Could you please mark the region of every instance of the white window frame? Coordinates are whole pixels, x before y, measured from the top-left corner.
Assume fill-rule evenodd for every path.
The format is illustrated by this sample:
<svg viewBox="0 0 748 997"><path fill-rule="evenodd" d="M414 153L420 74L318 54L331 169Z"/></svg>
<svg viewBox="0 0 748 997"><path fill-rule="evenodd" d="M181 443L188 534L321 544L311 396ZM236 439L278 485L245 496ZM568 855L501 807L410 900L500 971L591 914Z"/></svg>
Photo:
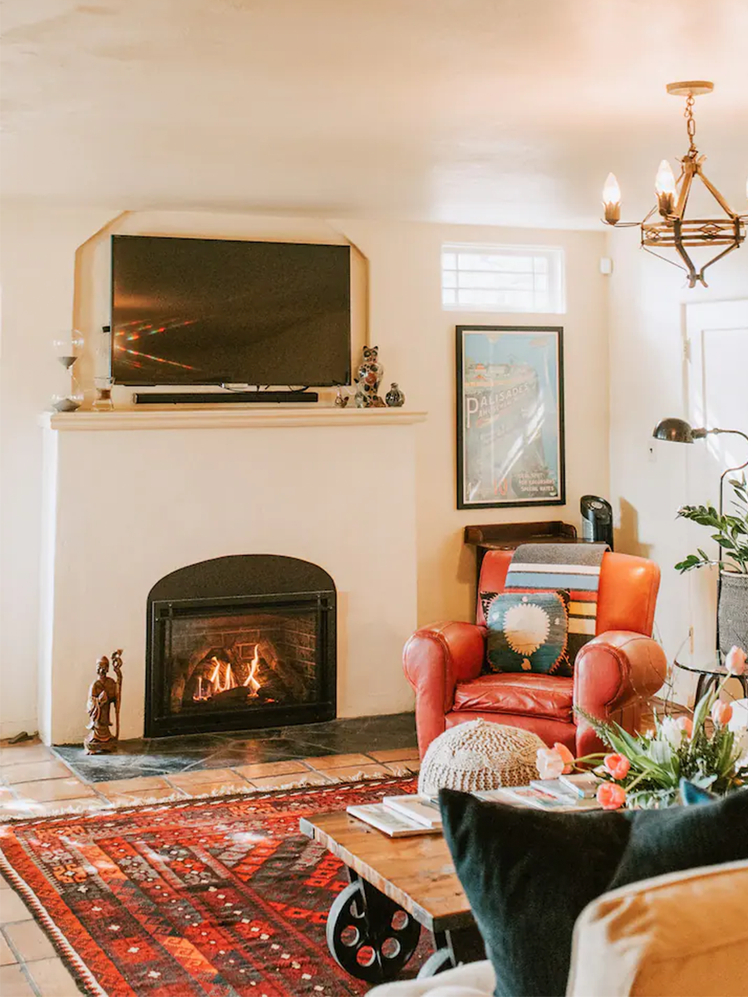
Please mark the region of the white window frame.
<svg viewBox="0 0 748 997"><path fill-rule="evenodd" d="M562 246L512 245L472 243L444 243L441 248L440 265L442 310L455 312L514 313L537 314L566 314L565 252ZM445 268L444 259L447 254L482 256L488 255L519 258L531 257L535 260L544 260L548 286L547 290L548 300L544 307L537 307L536 295L541 292L534 286L528 289L503 288L509 292L515 290L531 294L532 300L530 307L520 304L474 302L459 300L459 290L493 290L493 288L476 286L469 288L459 286L460 274L481 274L480 269L460 269L458 260L455 267ZM533 286L537 276L534 266L532 271L492 270L483 272L510 275L516 273L533 275ZM445 302L445 291L455 291L456 302ZM445 287L446 274L454 275L455 287Z"/></svg>

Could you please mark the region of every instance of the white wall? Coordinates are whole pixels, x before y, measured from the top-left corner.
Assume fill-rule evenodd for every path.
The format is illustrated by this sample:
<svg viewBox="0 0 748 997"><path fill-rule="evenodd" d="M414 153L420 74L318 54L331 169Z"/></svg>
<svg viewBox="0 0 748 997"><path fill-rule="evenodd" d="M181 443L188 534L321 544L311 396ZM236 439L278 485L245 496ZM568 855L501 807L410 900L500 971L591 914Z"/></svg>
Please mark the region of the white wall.
<svg viewBox="0 0 748 997"><path fill-rule="evenodd" d="M616 232L609 235L609 251L615 262L610 288L610 446L611 494L617 519L617 541L622 549L655 559L663 571L656 622L670 660L688 640L689 626L699 623L693 606L701 600L713 602L716 578L707 571L680 577L672 566L698 545L708 546L708 532L674 517L681 504L715 498L716 477L704 477L701 444L690 446L656 443L650 456L652 428L665 416L688 418L689 365L684 352L686 304L748 297L748 252L742 249L708 270L709 288L685 288L684 276L641 250L635 233ZM693 690L693 681L676 671L678 699L686 699ZM744 423L736 428L748 429L748 404L746 400ZM696 644L704 645L705 634L695 634Z"/></svg>
<svg viewBox="0 0 748 997"><path fill-rule="evenodd" d="M41 505L41 431L37 423L38 414L48 405L50 395L65 383L64 372L54 358L53 339L72 324L76 248L115 213L99 209L55 209L5 202L1 211L0 281L2 288L2 358L0 377L0 737L8 737L22 730L37 730L37 679Z"/></svg>
<svg viewBox="0 0 748 997"><path fill-rule="evenodd" d="M474 556L462 543L462 529L466 524L559 518L578 524L578 499L584 492L608 493L608 400L607 279L599 274L598 262L605 245L604 234L345 220L329 223L362 249L370 265L370 342L380 345L386 381L397 380L407 395L407 406L428 411L428 422L417 430L418 550L419 621L469 617L473 610ZM16 201L3 209L3 303L4 349L2 382L3 626L0 636L0 729L5 736L35 725L40 540L41 434L35 418L45 408L59 376L50 343L57 332L71 325L74 251L118 213L71 209ZM469 323L564 325L567 462L567 507L456 511L455 506L455 436L454 325ZM470 241L562 245L567 255L567 314L524 316L441 311L438 267L442 241ZM93 332L98 315L80 304L94 293L80 273L78 313ZM237 220L227 216L226 234L236 234ZM381 476L371 487L388 488L394 484ZM91 482L91 488L105 495L107 482ZM311 221L299 220L299 231L307 231ZM195 215L190 215L189 229L195 231Z"/></svg>
<svg viewBox="0 0 748 997"><path fill-rule="evenodd" d="M474 612L475 560L473 550L462 545L463 527L472 524L561 519L579 526L579 498L587 492L608 494L608 413L607 278L599 274L599 260L604 251L605 237L597 233L384 223L356 221L344 223L345 231L370 259L372 341L380 345L387 384L392 379L400 382L409 404L430 414L426 425L419 427L418 480L419 618L422 623L442 619L468 619ZM455 324L563 325L564 329L567 506L457 511L455 501ZM442 311L440 300L440 249L443 241L562 245L566 251L567 315L521 315Z"/></svg>

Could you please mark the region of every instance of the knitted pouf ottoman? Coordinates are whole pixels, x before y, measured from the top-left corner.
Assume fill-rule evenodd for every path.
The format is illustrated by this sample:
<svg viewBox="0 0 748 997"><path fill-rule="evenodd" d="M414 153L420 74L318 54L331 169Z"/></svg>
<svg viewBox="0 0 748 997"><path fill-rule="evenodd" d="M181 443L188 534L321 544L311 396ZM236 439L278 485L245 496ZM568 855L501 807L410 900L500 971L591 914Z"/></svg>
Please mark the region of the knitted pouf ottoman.
<svg viewBox="0 0 748 997"><path fill-rule="evenodd" d="M418 784L419 794L435 796L442 787L468 792L479 790L489 790L507 786L527 785L531 779L538 778L536 756L537 750L547 746L536 734L522 729L477 719L454 726L442 733L430 744L422 761Z"/></svg>

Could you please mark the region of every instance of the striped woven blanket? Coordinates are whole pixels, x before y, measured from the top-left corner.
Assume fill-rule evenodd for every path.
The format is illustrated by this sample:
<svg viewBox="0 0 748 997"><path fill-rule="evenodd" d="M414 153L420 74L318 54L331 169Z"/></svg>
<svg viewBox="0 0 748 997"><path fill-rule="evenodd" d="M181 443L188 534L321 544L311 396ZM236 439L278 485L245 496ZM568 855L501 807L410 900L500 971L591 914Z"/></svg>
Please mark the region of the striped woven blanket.
<svg viewBox="0 0 748 997"><path fill-rule="evenodd" d="M517 548L508 571L505 587L506 592L568 592L568 613L569 619L567 653L568 663L572 667L579 649L596 635L597 600L600 572L603 556L608 547L604 544L525 544Z"/></svg>

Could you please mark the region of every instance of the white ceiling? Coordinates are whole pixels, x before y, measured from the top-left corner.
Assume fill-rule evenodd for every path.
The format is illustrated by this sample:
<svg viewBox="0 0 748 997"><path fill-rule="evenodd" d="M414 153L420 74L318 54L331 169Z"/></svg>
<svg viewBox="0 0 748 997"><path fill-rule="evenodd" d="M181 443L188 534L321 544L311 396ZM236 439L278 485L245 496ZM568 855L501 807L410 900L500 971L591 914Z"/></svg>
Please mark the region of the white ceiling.
<svg viewBox="0 0 748 997"><path fill-rule="evenodd" d="M600 190L607 171L616 171L624 192L624 216L641 216L649 205L658 160L684 154L686 145L681 101L665 94L666 81L693 78L714 79L715 93L697 101L697 142L708 157L710 176L737 208L744 209L748 154L748 0L90 0L2 0L3 72L2 194L129 208L179 208L395 217L456 222L597 227Z"/></svg>

